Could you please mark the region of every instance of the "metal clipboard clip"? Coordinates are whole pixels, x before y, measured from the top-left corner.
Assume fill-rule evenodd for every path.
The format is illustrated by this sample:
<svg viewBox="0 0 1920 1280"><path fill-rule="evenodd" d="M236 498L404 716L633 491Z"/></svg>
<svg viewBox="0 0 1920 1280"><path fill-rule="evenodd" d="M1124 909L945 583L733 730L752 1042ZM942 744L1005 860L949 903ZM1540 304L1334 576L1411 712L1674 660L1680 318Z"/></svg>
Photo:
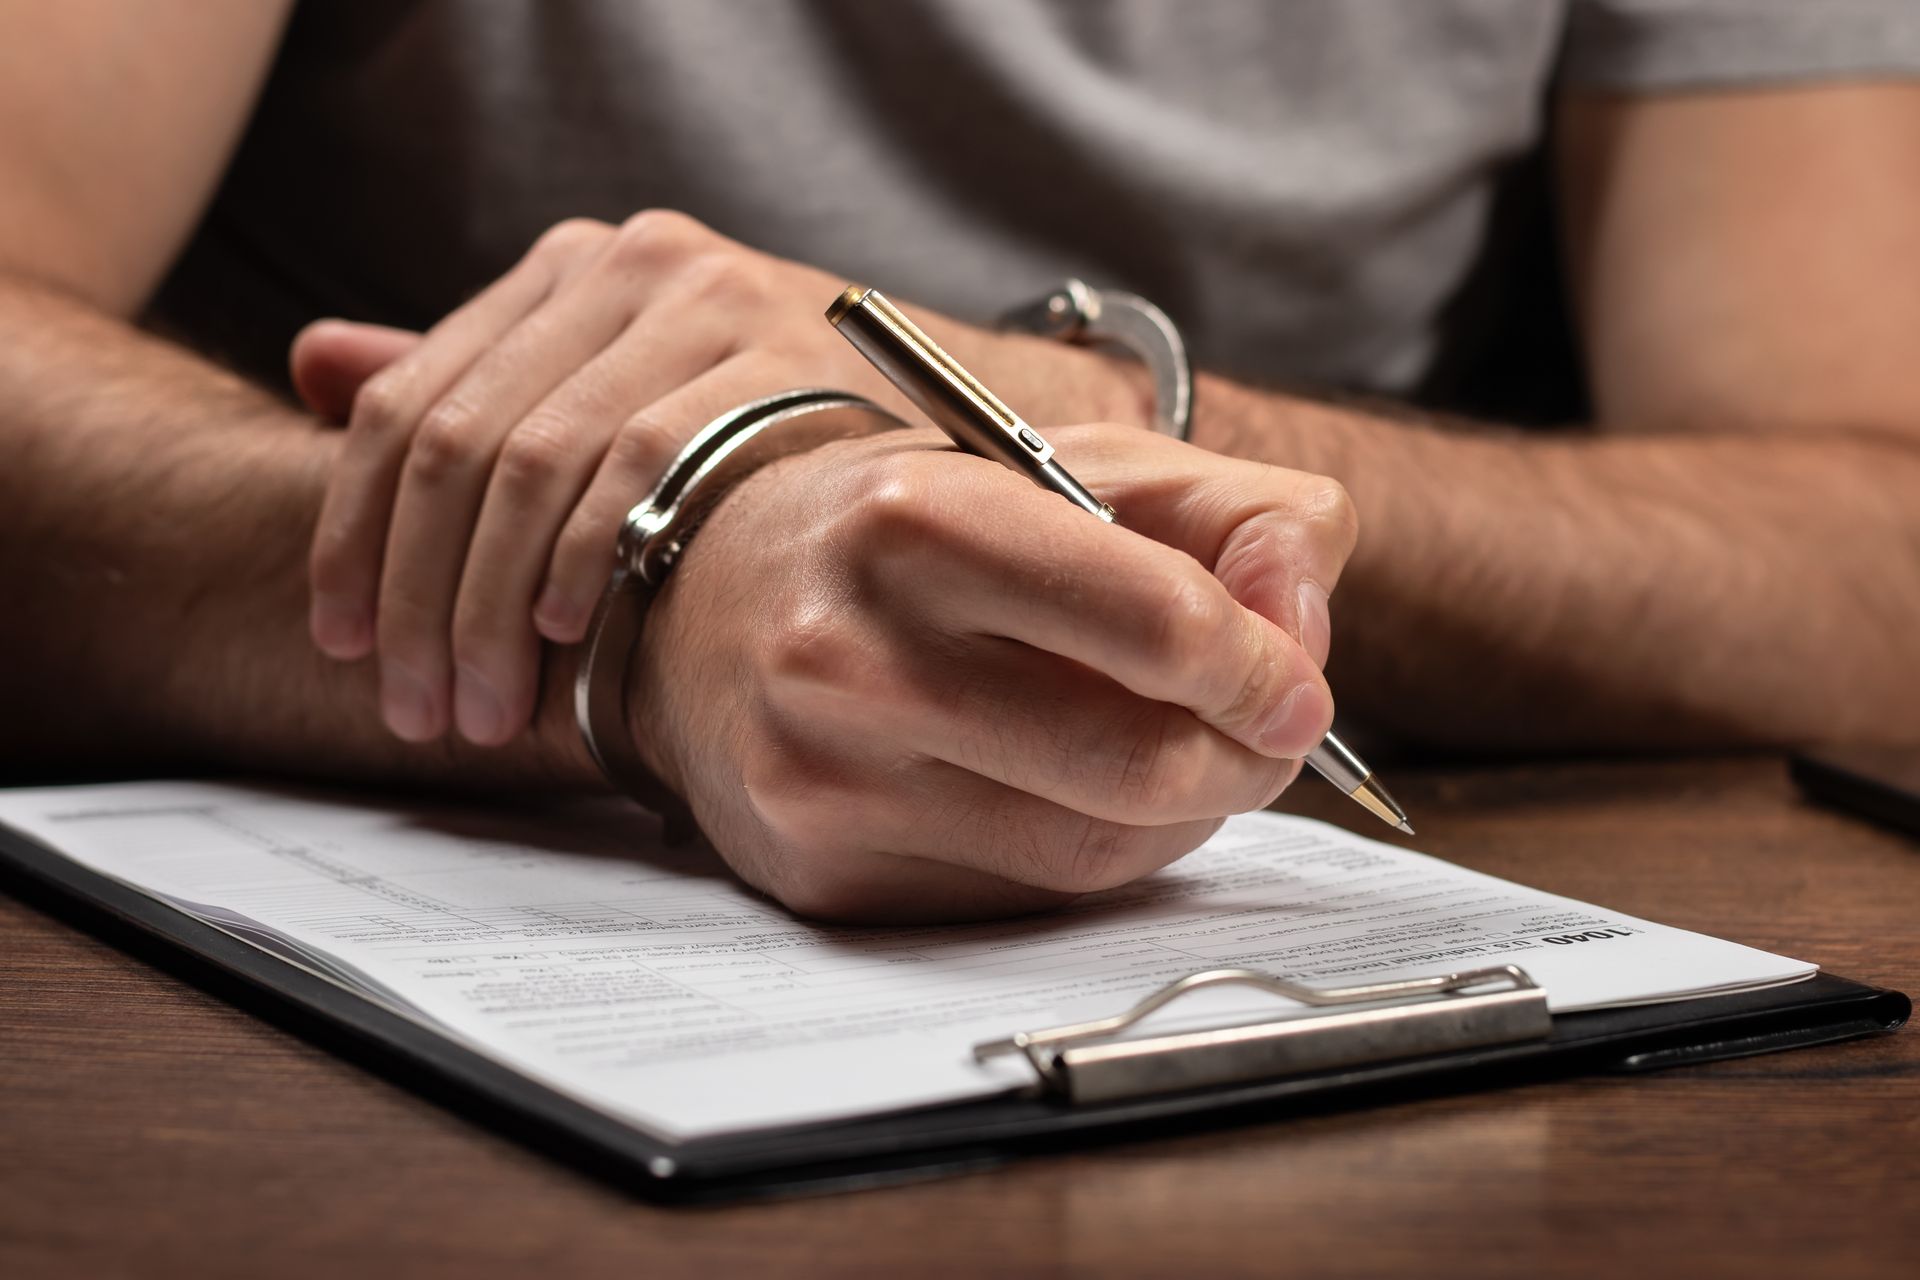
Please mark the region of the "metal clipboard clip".
<svg viewBox="0 0 1920 1280"><path fill-rule="evenodd" d="M975 1060L1018 1053L1029 1060L1045 1093L1076 1103L1102 1103L1546 1038L1552 1028L1545 993L1520 966L1505 965L1405 981L1331 989L1310 988L1247 969L1218 969L1191 974L1162 987L1120 1015L1017 1035L975 1045ZM1217 1028L1124 1039L1114 1037L1184 995L1207 987L1248 986L1332 1012Z"/></svg>

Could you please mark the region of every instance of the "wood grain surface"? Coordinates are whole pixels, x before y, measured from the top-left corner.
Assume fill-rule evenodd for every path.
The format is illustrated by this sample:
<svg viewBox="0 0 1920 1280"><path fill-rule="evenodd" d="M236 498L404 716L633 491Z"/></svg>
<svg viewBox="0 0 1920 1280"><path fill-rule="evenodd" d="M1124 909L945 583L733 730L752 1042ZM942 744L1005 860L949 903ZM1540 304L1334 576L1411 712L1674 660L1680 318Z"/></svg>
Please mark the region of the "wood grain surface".
<svg viewBox="0 0 1920 1280"><path fill-rule="evenodd" d="M0 898L0 1276L620 1276L1209 1276L1920 1276L1920 1032L1628 1079L1588 1079L1305 1118L1038 1159L970 1176L851 1194L722 1208L655 1208L518 1146L253 1018L31 906ZM1420 825L1418 847L1528 884L1815 961L1845 976L1920 993L1920 845L1802 802L1775 760L1396 773L1393 785ZM1316 816L1351 821L1324 788L1302 786L1296 803Z"/></svg>

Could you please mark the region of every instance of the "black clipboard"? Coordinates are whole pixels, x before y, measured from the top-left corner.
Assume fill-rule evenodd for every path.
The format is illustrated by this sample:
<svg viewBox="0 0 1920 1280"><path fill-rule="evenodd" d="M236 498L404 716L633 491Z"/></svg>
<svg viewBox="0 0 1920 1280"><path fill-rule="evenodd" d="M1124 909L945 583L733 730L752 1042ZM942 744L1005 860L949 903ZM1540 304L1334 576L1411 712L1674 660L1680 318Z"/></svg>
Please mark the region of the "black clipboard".
<svg viewBox="0 0 1920 1280"><path fill-rule="evenodd" d="M1432 1012L1415 1036L1459 1044L1381 1059L1336 1052L1310 1069L1209 1083L1160 1091L1096 1101L1074 1097L1070 1087L844 1121L669 1143L614 1120L373 1002L9 830L0 827L0 882L16 895L251 1012L465 1115L631 1192L662 1202L691 1202L841 1190L977 1169L1052 1150L1275 1119L1302 1112L1382 1104L1411 1097L1501 1087L1576 1074L1644 1071L1834 1042L1894 1030L1911 1014L1908 996L1823 974L1788 986L1653 1005L1546 1017L1524 981L1481 983L1482 997L1461 989L1436 990L1415 1003ZM1049 1041L1047 1034L1087 1032L1085 1027L1014 1036L990 1049L1028 1053L1056 1068L1070 1043L1098 1051L1099 1034ZM1350 1048L1378 1041L1378 999L1327 1016L1355 1024L1340 1040ZM1218 1076L1223 1059L1217 1046L1188 1058ZM1228 1047L1228 1055L1276 1051L1240 1037Z"/></svg>

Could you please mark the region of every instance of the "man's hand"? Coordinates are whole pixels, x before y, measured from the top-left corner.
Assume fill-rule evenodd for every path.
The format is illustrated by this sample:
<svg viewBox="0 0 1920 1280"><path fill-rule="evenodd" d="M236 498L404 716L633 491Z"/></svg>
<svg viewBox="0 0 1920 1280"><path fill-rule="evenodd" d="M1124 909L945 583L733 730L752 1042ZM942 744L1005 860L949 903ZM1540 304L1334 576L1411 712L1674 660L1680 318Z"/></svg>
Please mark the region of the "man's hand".
<svg viewBox="0 0 1920 1280"><path fill-rule="evenodd" d="M770 466L728 497L697 536L648 617L630 717L651 766L688 800L711 841L743 877L804 914L844 919L954 918L1030 909L1137 878L1191 851L1228 815L1270 804L1332 722L1332 699L1318 668L1325 646L1324 602L1355 542L1355 516L1340 486L1314 476L1228 459L1122 426L1088 426L1049 433L1089 487L1115 503L1125 526L1108 526L999 465L948 449L937 432L903 431L829 446ZM1299 644L1301 600L1320 613Z"/></svg>
<svg viewBox="0 0 1920 1280"><path fill-rule="evenodd" d="M904 409L905 402L821 317L843 282L810 268L751 251L678 214L650 210L617 227L581 219L552 228L514 269L417 340L401 332L322 322L294 348L295 383L321 411L351 406L347 448L330 486L313 545L311 631L322 651L342 660L379 652L383 717L394 733L412 742L438 738L452 724L473 743L501 744L525 727L534 708L540 637L563 644L580 640L608 574L619 524L686 440L706 422L741 403L800 385L852 390ZM1101 381L1099 357L936 320L935 330L962 358L1004 387L1052 386L1056 400L1031 410L1044 423L1063 399L1077 401L1072 418L1113 411L1130 396L1123 381Z"/></svg>
<svg viewBox="0 0 1920 1280"><path fill-rule="evenodd" d="M1332 698L1319 671L1329 644L1327 599L1353 546L1356 521L1343 489L1318 477L1225 459L1122 425L1052 429L1079 475L1121 510L1124 527L1104 525L998 465L952 451L938 433L902 431L785 460L747 482L708 522L648 618L630 719L647 762L687 800L713 843L744 877L802 912L841 918L955 917L1021 910L1138 877L1190 851L1228 814L1269 804L1331 724ZM539 640L577 641L605 584L619 522L691 433L731 406L796 385L837 385L907 408L821 316L839 281L747 250L677 215L647 214L621 228L575 222L550 233L515 270L425 336L337 322L310 330L295 348L295 382L314 407L352 418L314 542L312 631L336 658L380 651L384 719L404 739L439 737L451 718L471 741L501 743L525 725L534 705ZM1073 394L1076 353L934 320L938 333L1000 386L1033 360Z"/></svg>

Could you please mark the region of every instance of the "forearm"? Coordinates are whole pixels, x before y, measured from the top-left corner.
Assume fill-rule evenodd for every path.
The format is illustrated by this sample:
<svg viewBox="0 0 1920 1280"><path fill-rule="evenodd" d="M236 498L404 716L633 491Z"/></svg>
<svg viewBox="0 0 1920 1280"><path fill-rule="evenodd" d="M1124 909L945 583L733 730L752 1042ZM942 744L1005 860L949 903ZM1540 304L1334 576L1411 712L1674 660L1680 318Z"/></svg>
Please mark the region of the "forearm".
<svg viewBox="0 0 1920 1280"><path fill-rule="evenodd" d="M1333 682L1345 708L1418 741L1469 747L1553 746L1633 749L1911 738L1920 728L1920 677L1912 660L1920 623L1920 444L1862 435L1535 436L1436 429L1207 380L1200 391L1196 441L1216 450L1321 472L1345 482L1361 515L1361 542L1337 593Z"/></svg>
<svg viewBox="0 0 1920 1280"><path fill-rule="evenodd" d="M187 353L62 297L0 279L0 429L8 461L0 476L0 579L11 611L0 683L9 712L0 726L0 759L8 770L240 768L303 775L539 785L589 785L594 773L565 724L564 681L550 672L539 732L499 751L399 744L378 723L370 664L332 664L316 654L305 630L307 546L337 437L266 395Z"/></svg>

